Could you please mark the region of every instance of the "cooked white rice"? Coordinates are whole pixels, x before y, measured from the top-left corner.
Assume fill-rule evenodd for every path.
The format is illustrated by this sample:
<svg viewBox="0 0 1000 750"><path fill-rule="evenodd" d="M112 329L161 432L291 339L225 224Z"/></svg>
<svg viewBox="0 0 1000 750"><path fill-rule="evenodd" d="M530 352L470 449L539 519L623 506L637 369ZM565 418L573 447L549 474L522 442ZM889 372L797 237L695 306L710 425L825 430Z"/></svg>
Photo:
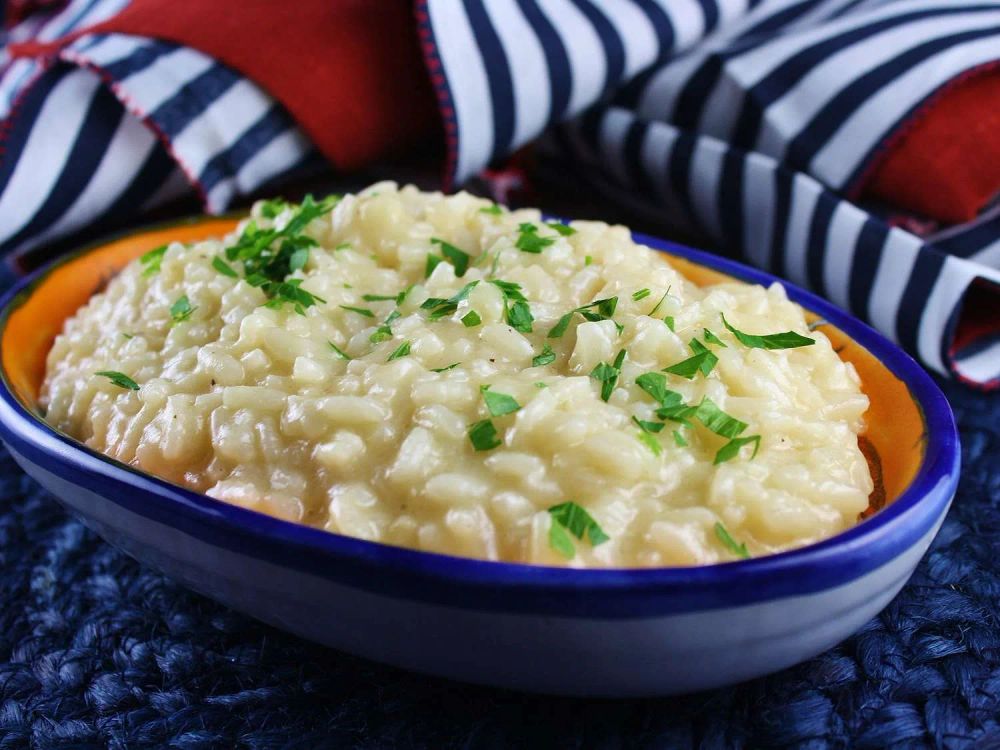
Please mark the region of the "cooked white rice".
<svg viewBox="0 0 1000 750"><path fill-rule="evenodd" d="M246 226L225 239L168 247L160 264L133 262L69 321L50 352L42 396L50 424L120 461L227 502L347 535L425 550L487 559L588 567L696 565L736 559L743 543L754 557L807 544L851 527L867 505L873 482L857 441L868 403L853 367L840 360L821 330L809 331L801 308L787 300L783 288L730 283L700 288L681 277L660 254L632 242L627 228L578 220L567 237L548 226L534 210L496 212L487 201L462 193L449 197L383 182L339 201L304 231L318 243L294 278L321 300L297 313L292 303L266 308L266 293L244 281L240 261L226 260L241 278L221 273L217 262ZM717 452L729 441L705 427L702 412L683 421L656 418L657 402L634 381L694 356L690 339L697 338L718 358L713 370L688 378L664 372L666 386L690 405L705 403L748 425L738 436L760 436L716 463ZM735 329L756 335L792 331L816 340L811 346L776 350L748 347L722 324L722 313ZM547 335L568 311L612 296L618 298L612 319L587 320L576 312L560 338ZM506 319L517 299L489 280L517 283L533 318L531 332L515 330ZM477 280L454 312L433 320L426 299L450 297ZM488 418L502 445L477 451L469 427ZM513 398L519 410L491 417L481 387ZM253 214L257 227L284 227L299 209L289 205L269 220L258 203ZM585 508L607 538L582 534L565 512ZM393 297L412 285L382 341L376 331L397 307L397 300L365 301L363 294ZM462 279L442 244L441 239L473 257ZM611 372L619 351L627 352L606 403L598 374ZM117 385L98 371L117 371L136 381L138 391ZM550 364L532 366L547 344L556 356ZM425 279L429 253L444 258ZM480 448L488 444L489 428L480 427ZM646 434L632 417L654 424Z"/></svg>

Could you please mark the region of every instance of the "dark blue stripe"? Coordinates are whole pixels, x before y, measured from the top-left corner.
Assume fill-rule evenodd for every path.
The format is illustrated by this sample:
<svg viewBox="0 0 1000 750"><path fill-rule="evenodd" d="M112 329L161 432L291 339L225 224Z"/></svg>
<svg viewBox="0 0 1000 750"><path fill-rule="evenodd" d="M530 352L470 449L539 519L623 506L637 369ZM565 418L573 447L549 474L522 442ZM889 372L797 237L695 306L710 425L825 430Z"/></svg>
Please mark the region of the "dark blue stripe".
<svg viewBox="0 0 1000 750"><path fill-rule="evenodd" d="M840 202L838 198L828 191L823 190L818 197L811 219L806 249L806 276L810 288L823 295L827 294L823 269L825 255L844 251L840 248L828 245L828 238L829 228L833 213Z"/></svg>
<svg viewBox="0 0 1000 750"><path fill-rule="evenodd" d="M804 0L798 4L786 7L754 24L739 35L738 39L744 40L761 36L765 37L764 42L773 38L773 34L780 31L827 0Z"/></svg>
<svg viewBox="0 0 1000 750"><path fill-rule="evenodd" d="M917 65L947 49L952 49L966 42L997 35L997 46L1000 51L1000 36L996 27L985 29L976 29L929 41L907 50L891 60L867 71L830 99L787 145L785 160L794 165L807 166L816 154L829 142L848 116L869 100L876 96L879 90L885 87ZM899 125L898 119L885 122L882 136L887 136ZM860 160L856 170L863 169L869 159ZM870 150L868 156L881 145L882 137Z"/></svg>
<svg viewBox="0 0 1000 750"><path fill-rule="evenodd" d="M926 249L919 253L908 280L896 314L896 324L897 338L902 347L912 352L917 352L918 333L920 321L928 299L944 264L946 256L930 249Z"/></svg>
<svg viewBox="0 0 1000 750"><path fill-rule="evenodd" d="M949 16L959 11L984 12L995 12L997 7L963 6L959 8L935 8L906 13L868 23L824 39L800 51L783 62L773 71L744 93L739 114L732 132L731 142L738 147L748 149L753 147L758 136L764 111L801 81L816 65L843 49L892 28L896 28L909 22L940 16Z"/></svg>
<svg viewBox="0 0 1000 750"><path fill-rule="evenodd" d="M73 143L69 149L61 171L45 199L26 224L0 247L0 252L15 247L57 221L71 207L93 178L125 113L122 105L106 86L98 86L89 102L78 102L77 106L86 106L87 110ZM51 127L50 123L38 121L37 125L41 128Z"/></svg>
<svg viewBox="0 0 1000 750"><path fill-rule="evenodd" d="M719 80L723 67L724 61L723 56L716 53L707 56L685 83L675 102L671 118L671 122L678 127L686 129L697 129L703 109L708 100L708 96Z"/></svg>
<svg viewBox="0 0 1000 750"><path fill-rule="evenodd" d="M295 127L294 122L282 106L276 104L243 133L237 140L226 149L215 154L207 163L199 176L199 181L206 192L222 180L236 175L240 168L277 137Z"/></svg>
<svg viewBox="0 0 1000 750"><path fill-rule="evenodd" d="M501 41L492 24L481 0L463 0L464 8L487 70L487 77L492 105L493 119L493 144L492 157L497 158L509 151L513 140L517 103L515 99L512 79L507 56Z"/></svg>
<svg viewBox="0 0 1000 750"><path fill-rule="evenodd" d="M604 50L606 61L606 73L601 98L605 98L621 83L624 74L625 58L625 51L623 43L617 32L605 15L591 4L590 0L576 0L579 10L585 15L597 34Z"/></svg>
<svg viewBox="0 0 1000 750"><path fill-rule="evenodd" d="M850 274L848 296L850 310L859 317L866 320L870 320L870 296L878 270L882 262L889 231L885 225L870 216L865 222L856 240Z"/></svg>
<svg viewBox="0 0 1000 750"><path fill-rule="evenodd" d="M749 250L746 244L744 230L744 198L743 183L746 157L742 152L732 149L727 149L724 156L718 189L717 204L722 238L721 249L733 255L738 251L745 256ZM756 189L764 189L766 186L760 186Z"/></svg>
<svg viewBox="0 0 1000 750"><path fill-rule="evenodd" d="M933 245L950 254L966 258L984 249L993 243L1000 239L1000 215L972 226L965 230L943 239L933 241Z"/></svg>
<svg viewBox="0 0 1000 750"><path fill-rule="evenodd" d="M704 35L714 30L718 24L720 15L718 5L718 0L698 0L703 15Z"/></svg>
<svg viewBox="0 0 1000 750"><path fill-rule="evenodd" d="M5 121L10 127L3 142L3 151L0 157L0 196L5 191L23 153L25 145L33 129L37 118L48 97L65 76L77 68L60 64L42 74L24 95L14 115Z"/></svg>
<svg viewBox="0 0 1000 750"><path fill-rule="evenodd" d="M566 114L573 85L572 70L566 50L561 38L548 18L539 8L535 0L517 0L523 14L539 40L545 56L550 82L550 91L549 112L545 122L551 123L559 120Z"/></svg>
<svg viewBox="0 0 1000 750"><path fill-rule="evenodd" d="M238 74L226 67L219 65L215 65L181 87L166 101L149 114L150 118L168 138L172 138L178 134L193 121L203 114L206 109L232 87L244 79Z"/></svg>
<svg viewBox="0 0 1000 750"><path fill-rule="evenodd" d="M648 126L636 117L632 122L625 136L623 147L623 160L633 184L643 196L651 200L657 195L658 191L647 170L642 155L643 145L648 132Z"/></svg>
<svg viewBox="0 0 1000 750"><path fill-rule="evenodd" d="M668 183L683 215L688 217L692 225L700 227L700 223L694 211L690 187L690 178L695 146L695 137L685 132L680 132L671 151L667 171ZM701 228L702 232L707 228Z"/></svg>
<svg viewBox="0 0 1000 750"><path fill-rule="evenodd" d="M787 231L791 215L790 209L793 187L794 189L793 176L787 170L777 169L776 173L773 218L773 226L769 270L780 276L786 276L788 271L785 267Z"/></svg>
<svg viewBox="0 0 1000 750"><path fill-rule="evenodd" d="M180 48L181 46L157 41L151 40L126 57L101 67L114 81L120 81L145 69L161 57Z"/></svg>
<svg viewBox="0 0 1000 750"><path fill-rule="evenodd" d="M675 30L670 18L659 4L653 0L634 0L646 16L653 27L659 43L659 47L655 64L661 63L672 54L675 44Z"/></svg>

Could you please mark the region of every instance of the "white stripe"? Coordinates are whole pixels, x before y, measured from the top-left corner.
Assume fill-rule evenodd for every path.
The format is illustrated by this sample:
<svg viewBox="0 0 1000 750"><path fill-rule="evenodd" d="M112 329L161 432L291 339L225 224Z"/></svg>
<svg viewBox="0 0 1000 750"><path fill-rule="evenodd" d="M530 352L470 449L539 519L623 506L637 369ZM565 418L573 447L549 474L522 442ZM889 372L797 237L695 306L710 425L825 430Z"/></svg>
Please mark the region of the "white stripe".
<svg viewBox="0 0 1000 750"><path fill-rule="evenodd" d="M602 4L597 6L615 30L623 45L625 54L622 82L627 81L642 70L650 66L657 58L660 49L659 40L649 18L633 3L619 3Z"/></svg>
<svg viewBox="0 0 1000 750"><path fill-rule="evenodd" d="M892 340L898 342L896 327L896 319L902 297L922 244L918 238L899 229L893 228L888 234L868 300L869 318L873 326Z"/></svg>
<svg viewBox="0 0 1000 750"><path fill-rule="evenodd" d="M956 358L953 363L956 370L964 377L979 383L985 383L1000 377L1000 342L996 342L976 354L962 358Z"/></svg>
<svg viewBox="0 0 1000 750"><path fill-rule="evenodd" d="M550 108L545 104L551 101L550 78L543 48L532 28L521 12L519 7L508 0L492 0L485 6L492 24L505 50L513 86L515 125L511 147L516 148L538 135L546 124Z"/></svg>
<svg viewBox="0 0 1000 750"><path fill-rule="evenodd" d="M797 85L768 107L764 115L761 132L757 142L757 150L781 160L789 141L796 136L829 101L856 81L860 72L872 70L924 42L945 37L953 33L979 28L986 23L1000 21L1000 12L996 15L979 13L927 19L895 27L841 50L810 70ZM862 156L868 151L863 149L858 156Z"/></svg>
<svg viewBox="0 0 1000 750"><path fill-rule="evenodd" d="M73 70L60 80L45 101L22 149L16 166L7 187L0 196L0 243L4 242L22 228L42 205L57 180L89 108L89 104L99 85L99 79L93 72L86 70Z"/></svg>
<svg viewBox="0 0 1000 750"><path fill-rule="evenodd" d="M274 106L273 100L249 80L241 79L217 98L196 118L190 121L172 140L172 151L188 174L199 175L210 160L230 146Z"/></svg>
<svg viewBox="0 0 1000 750"><path fill-rule="evenodd" d="M600 149L606 169L615 176L622 186L628 186L632 184L628 169L623 158L623 147L626 135L630 126L634 119L630 114L620 108L613 108L607 112L601 120L599 134Z"/></svg>
<svg viewBox="0 0 1000 750"><path fill-rule="evenodd" d="M842 187L852 175L861 161L885 136L911 108L940 86L960 73L982 63L996 59L1000 45L1000 35L952 47L909 70L864 103L847 119L811 162L809 171L836 188Z"/></svg>
<svg viewBox="0 0 1000 750"><path fill-rule="evenodd" d="M972 282L978 275L975 265L949 255L945 260L938 277L923 309L918 330L917 350L922 360L934 370L947 375L947 368L941 357L941 342L944 340L948 323Z"/></svg>
<svg viewBox="0 0 1000 750"><path fill-rule="evenodd" d="M969 259L976 262L992 268L996 270L1000 270L1000 238L991 244L971 255Z"/></svg>
<svg viewBox="0 0 1000 750"><path fill-rule="evenodd" d="M14 252L33 247L50 238L67 234L86 225L105 212L118 198L138 173L149 154L159 143L151 131L135 118L124 112L121 120L103 155L99 164L86 185L69 207L58 219L43 230L23 242Z"/></svg>
<svg viewBox="0 0 1000 750"><path fill-rule="evenodd" d="M493 150L493 110L486 73L480 51L465 13L452 3L430 0L427 5L437 44L437 48L451 91L458 129L458 151L455 169L455 181L461 183L488 162Z"/></svg>
<svg viewBox="0 0 1000 750"><path fill-rule="evenodd" d="M825 242L826 246L823 259L823 278L827 297L836 304L846 309L849 305L849 294L852 266L857 249L857 241L868 215L850 203L843 201L838 203L831 218Z"/></svg>
<svg viewBox="0 0 1000 750"><path fill-rule="evenodd" d="M710 138L704 138L697 141L692 158L689 181L689 189L693 208L703 231L716 239L720 238L718 213L719 207L717 198L723 163L727 148L725 144Z"/></svg>
<svg viewBox="0 0 1000 750"><path fill-rule="evenodd" d="M69 47L82 54L85 49L85 58L98 67L103 67L120 60L133 54L142 47L149 46L149 41L145 38L120 34L112 34L98 40L93 44L86 46L80 43L83 38L77 40Z"/></svg>
<svg viewBox="0 0 1000 750"><path fill-rule="evenodd" d="M180 48L175 51L159 57L149 66L121 80L117 88L130 100L125 104L132 111L142 116L147 115L173 96L187 83L211 68L215 63L211 58L188 48Z"/></svg>
<svg viewBox="0 0 1000 750"><path fill-rule="evenodd" d="M598 35L590 22L570 0L538 0L538 6L545 14L559 35L565 49L571 71L572 87L567 106L567 115L575 115L595 101L601 92L606 75L606 57Z"/></svg>
<svg viewBox="0 0 1000 750"><path fill-rule="evenodd" d="M746 257L755 265L761 268L770 268L771 264L773 226L775 217L775 165L770 159L756 154L750 154L746 160L742 184L743 202L744 244Z"/></svg>
<svg viewBox="0 0 1000 750"><path fill-rule="evenodd" d="M676 129L665 126L658 123L652 123L647 127L643 141L640 156L643 167L650 180L656 187L661 201L671 202L672 193L667 184L667 167L674 144L678 136Z"/></svg>
<svg viewBox="0 0 1000 750"><path fill-rule="evenodd" d="M290 128L273 138L241 166L235 176L222 179L208 192L206 209L211 212L223 211L237 192L250 193L269 180L278 176L301 160L311 149L311 144L298 128Z"/></svg>
<svg viewBox="0 0 1000 750"><path fill-rule="evenodd" d="M820 185L810 177L796 173L792 182L789 215L785 241L785 262L784 275L795 283L807 287L808 283L806 255L810 228L814 211L822 189Z"/></svg>

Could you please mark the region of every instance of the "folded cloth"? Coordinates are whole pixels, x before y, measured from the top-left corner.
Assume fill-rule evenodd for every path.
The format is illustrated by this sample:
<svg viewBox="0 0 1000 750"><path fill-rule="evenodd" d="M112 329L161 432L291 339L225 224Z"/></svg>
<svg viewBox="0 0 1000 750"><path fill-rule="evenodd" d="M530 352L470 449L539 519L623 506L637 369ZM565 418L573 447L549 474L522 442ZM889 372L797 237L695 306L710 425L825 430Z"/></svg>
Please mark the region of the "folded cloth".
<svg viewBox="0 0 1000 750"><path fill-rule="evenodd" d="M279 10L264 0L174 0L76 0L36 24L8 49L12 59L0 79L0 246L12 259L42 242L103 218L134 214L183 191L196 191L208 211L220 211L236 197L325 162L346 169L444 130L446 185L457 185L540 136L538 152L608 197L819 292L873 324L937 370L986 388L1000 387L1000 207L988 205L1000 187L1000 72L1000 2L937 0L697 0L682 3L651 0L464 0L300 2ZM440 120L430 114L431 86Z"/></svg>

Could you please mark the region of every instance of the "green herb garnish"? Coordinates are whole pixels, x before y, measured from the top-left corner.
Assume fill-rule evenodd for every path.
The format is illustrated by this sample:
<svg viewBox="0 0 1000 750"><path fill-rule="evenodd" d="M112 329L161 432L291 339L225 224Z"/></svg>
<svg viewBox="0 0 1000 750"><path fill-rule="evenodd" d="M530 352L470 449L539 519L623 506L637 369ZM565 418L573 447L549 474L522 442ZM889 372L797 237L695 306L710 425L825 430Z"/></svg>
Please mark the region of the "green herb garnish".
<svg viewBox="0 0 1000 750"><path fill-rule="evenodd" d="M140 262L143 267L142 277L148 277L159 272L161 267L162 261L168 248L168 245L162 245L143 254L140 258Z"/></svg>
<svg viewBox="0 0 1000 750"><path fill-rule="evenodd" d="M722 320L726 328L743 344L748 347L776 350L802 347L813 345L815 340L801 335L793 331L788 331L779 333L763 335L755 335L742 332L730 325L723 314Z"/></svg>
<svg viewBox="0 0 1000 750"><path fill-rule="evenodd" d="M589 376L601 382L601 397L603 401L607 402L612 394L619 377L621 368L625 357L625 350L623 349L618 354L613 364L599 362L591 372Z"/></svg>
<svg viewBox="0 0 1000 750"><path fill-rule="evenodd" d="M759 447L761 439L760 435L745 436L733 438L718 450L714 459L713 463L717 465L736 457L742 447L752 443L754 447L751 460L756 457Z"/></svg>
<svg viewBox="0 0 1000 750"><path fill-rule="evenodd" d="M688 442L680 431L675 429L673 432L673 437L676 445L680 447L684 447L688 446Z"/></svg>
<svg viewBox="0 0 1000 750"><path fill-rule="evenodd" d="M716 522L714 528L715 534L722 544L731 552L738 557L745 559L750 558L750 554L745 543L737 543L720 521Z"/></svg>
<svg viewBox="0 0 1000 750"><path fill-rule="evenodd" d="M409 341L404 341L400 346L395 349L388 357L386 361L388 362L406 356L410 354L411 345Z"/></svg>
<svg viewBox="0 0 1000 750"><path fill-rule="evenodd" d="M714 344L720 346L724 348L728 348L726 344L716 336L713 332L706 328L703 328L703 336L706 343Z"/></svg>
<svg viewBox="0 0 1000 750"><path fill-rule="evenodd" d="M351 360L352 358L342 350L338 347L331 341L327 341L328 345L331 349L334 352L341 358L345 360Z"/></svg>
<svg viewBox="0 0 1000 750"><path fill-rule="evenodd" d="M667 327L673 332L675 332L675 326L674 317L670 316L665 316L663 320Z"/></svg>
<svg viewBox="0 0 1000 750"><path fill-rule="evenodd" d="M186 294L178 298L171 306L169 311L174 324L180 323L188 319L198 306L192 306Z"/></svg>
<svg viewBox="0 0 1000 750"><path fill-rule="evenodd" d="M727 414L718 407L711 399L706 396L701 401L696 408L694 415L706 428L718 435L729 438L734 438L739 435L747 428L747 424Z"/></svg>
<svg viewBox="0 0 1000 750"><path fill-rule="evenodd" d="M632 299L635 301L639 301L651 295L651 291L647 288L644 288L637 291L632 294Z"/></svg>
<svg viewBox="0 0 1000 750"><path fill-rule="evenodd" d="M214 256L212 262L213 268L223 275L233 278L238 278L238 273L227 263L219 256Z"/></svg>
<svg viewBox="0 0 1000 750"><path fill-rule="evenodd" d="M570 236L576 233L575 229L561 222L555 221L550 221L545 223L546 226L563 236Z"/></svg>
<svg viewBox="0 0 1000 750"><path fill-rule="evenodd" d="M693 356L667 367L663 371L688 379L692 379L699 371L706 375L713 369L718 360L717 356L706 348Z"/></svg>
<svg viewBox="0 0 1000 750"><path fill-rule="evenodd" d="M552 507L548 509L551 519L549 534L549 542L551 547L568 559L572 559L575 555L575 546L569 537L570 533L582 542L585 535L593 548L610 539L593 517L581 506L574 502L570 501Z"/></svg>
<svg viewBox="0 0 1000 750"><path fill-rule="evenodd" d="M340 308L369 318L374 318L375 315L373 311L366 308L357 307L346 305L339 305Z"/></svg>
<svg viewBox="0 0 1000 750"><path fill-rule="evenodd" d="M476 451L486 451L498 447L502 441L498 438L498 434L495 427L490 419L485 419L471 425L468 432L469 438Z"/></svg>
<svg viewBox="0 0 1000 750"><path fill-rule="evenodd" d="M476 311L472 310L460 319L465 327L474 327L478 325L482 322L479 314Z"/></svg>
<svg viewBox="0 0 1000 750"><path fill-rule="evenodd" d="M426 258L425 267L425 278L429 278L435 269L443 260L443 258L432 253L428 253Z"/></svg>
<svg viewBox="0 0 1000 750"><path fill-rule="evenodd" d="M97 371L95 375L106 377L113 384L124 389L137 391L141 388L133 379L123 373L116 371Z"/></svg>
<svg viewBox="0 0 1000 750"><path fill-rule="evenodd" d="M441 368L434 368L430 370L433 372L438 373L442 373L453 369L461 364L460 362L456 362Z"/></svg>
<svg viewBox="0 0 1000 750"><path fill-rule="evenodd" d="M590 266L593 262L593 257L590 255L586 255L584 261L584 263L585 267Z"/></svg>
<svg viewBox="0 0 1000 750"><path fill-rule="evenodd" d="M618 302L618 296L597 300L575 309L563 315L547 335L548 338L560 338L566 331L574 314L580 314L587 320L593 322L612 319ZM619 324L615 323L620 333L622 328Z"/></svg>
<svg viewBox="0 0 1000 750"><path fill-rule="evenodd" d="M641 420L637 417L633 415L632 420L643 432L650 433L659 433L664 429L665 424L661 422L656 422Z"/></svg>
<svg viewBox="0 0 1000 750"><path fill-rule="evenodd" d="M516 330L525 333L532 333L532 323L534 319L529 306L527 302L518 300L506 308L505 315L506 320L509 325Z"/></svg>
<svg viewBox="0 0 1000 750"><path fill-rule="evenodd" d="M391 324L397 319L402 317L398 310L393 310L379 328L369 336L369 341L373 343L379 343L390 339L393 335L391 328Z"/></svg>
<svg viewBox="0 0 1000 750"><path fill-rule="evenodd" d="M648 316L653 317L661 307L663 303L669 295L670 289L669 285L666 291L654 307L648 314ZM671 331L672 329L672 323L671 325Z"/></svg>
<svg viewBox="0 0 1000 750"><path fill-rule="evenodd" d="M532 362L532 366L536 367L548 365L555 361L556 357L555 353L548 344L545 344L541 353L533 358Z"/></svg>
<svg viewBox="0 0 1000 750"><path fill-rule="evenodd" d="M519 403L510 395L492 391L488 385L483 385L480 389L488 410L492 416L503 416L518 411L521 407Z"/></svg>
<svg viewBox="0 0 1000 750"><path fill-rule="evenodd" d="M398 304L399 295L389 295L367 294L363 294L362 299L367 302L384 301L397 301Z"/></svg>
<svg viewBox="0 0 1000 750"><path fill-rule="evenodd" d="M487 207L480 208L479 211L481 213L488 214L496 216L500 215L504 212L499 204L494 203Z"/></svg>
<svg viewBox="0 0 1000 750"><path fill-rule="evenodd" d="M455 275L462 278L468 269L471 256L457 247L445 241L438 238L431 238L431 243L439 245L442 253L452 264L455 270Z"/></svg>
<svg viewBox="0 0 1000 750"><path fill-rule="evenodd" d="M274 219L286 208L290 205L289 203L280 198L264 201L261 207L261 215L269 219Z"/></svg>
<svg viewBox="0 0 1000 750"><path fill-rule="evenodd" d="M519 230L519 235L514 245L521 251L536 254L541 253L544 248L553 244L555 240L549 237L544 237L537 235L538 227L530 223L521 223L518 228Z"/></svg>

